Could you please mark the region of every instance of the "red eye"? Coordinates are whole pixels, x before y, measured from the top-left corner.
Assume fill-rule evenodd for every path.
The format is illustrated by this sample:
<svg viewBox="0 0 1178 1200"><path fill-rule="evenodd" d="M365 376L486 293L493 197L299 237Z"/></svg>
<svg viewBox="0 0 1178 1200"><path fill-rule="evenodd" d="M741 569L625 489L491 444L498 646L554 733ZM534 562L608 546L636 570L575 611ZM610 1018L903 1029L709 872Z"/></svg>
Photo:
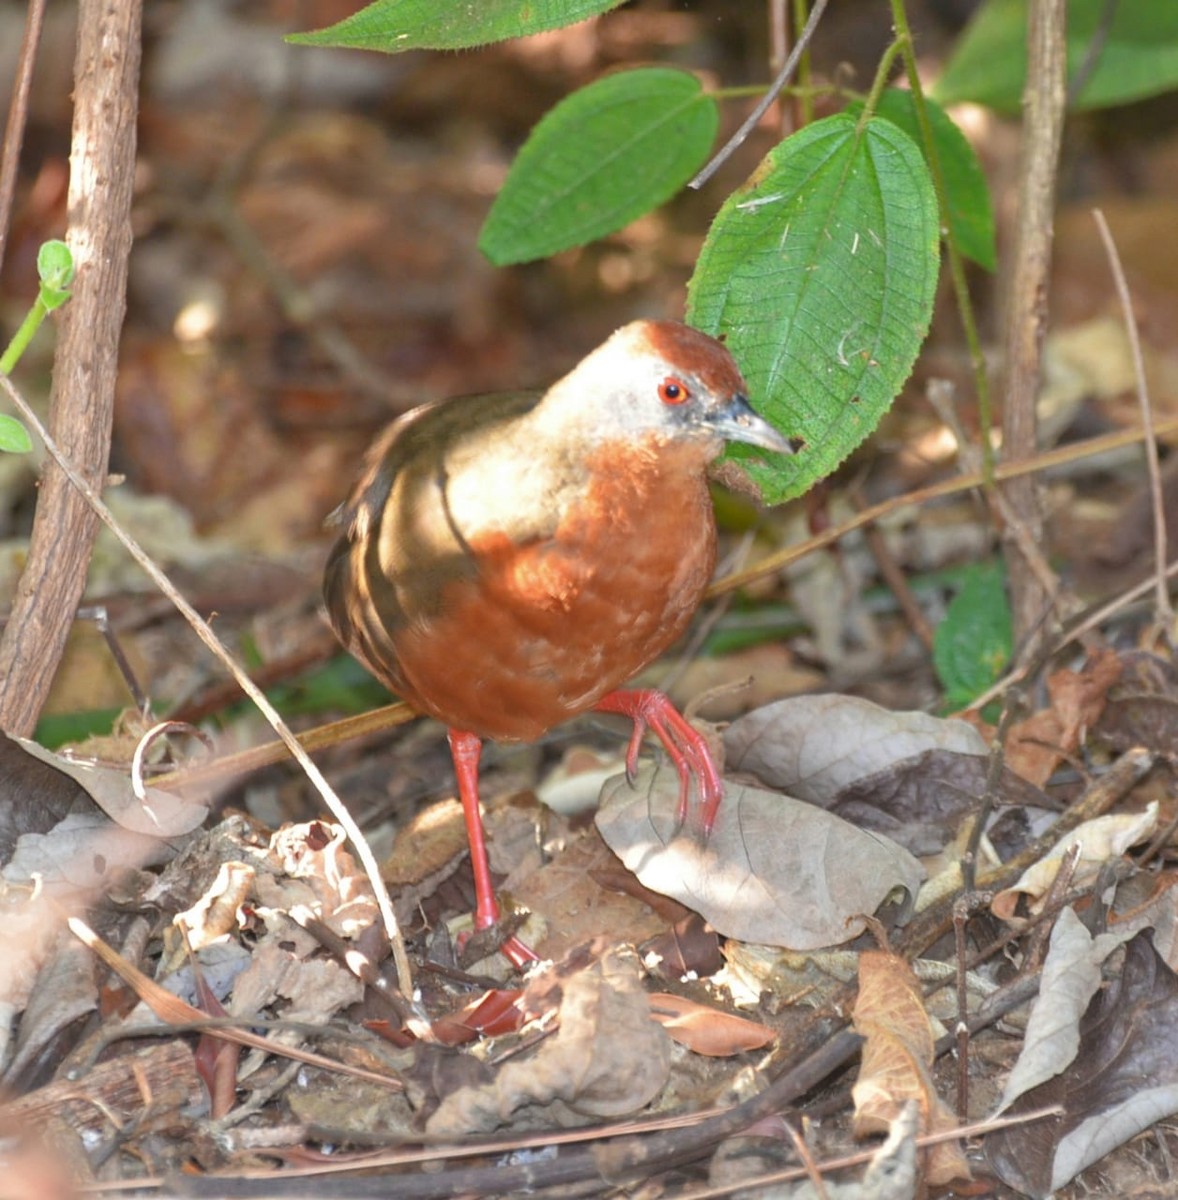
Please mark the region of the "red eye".
<svg viewBox="0 0 1178 1200"><path fill-rule="evenodd" d="M671 405L681 405L690 399L691 394L688 388L678 379L674 377L668 377L659 385L658 394L662 402Z"/></svg>

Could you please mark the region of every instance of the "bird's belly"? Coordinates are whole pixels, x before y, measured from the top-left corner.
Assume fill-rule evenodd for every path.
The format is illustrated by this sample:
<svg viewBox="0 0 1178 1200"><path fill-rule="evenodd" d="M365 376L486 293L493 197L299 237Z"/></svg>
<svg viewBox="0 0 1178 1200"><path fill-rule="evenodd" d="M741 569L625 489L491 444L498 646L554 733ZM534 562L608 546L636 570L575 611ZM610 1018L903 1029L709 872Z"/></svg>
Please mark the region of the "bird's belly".
<svg viewBox="0 0 1178 1200"><path fill-rule="evenodd" d="M615 497L596 495L596 502L562 524L554 537L519 547L500 534L472 546L479 569L466 578L450 580L439 605L416 621L411 620L396 639L397 659L406 697L446 724L497 740L529 740L590 707L650 663L683 632L698 604L714 568L715 544L710 498L702 478L690 485L659 490L649 502L602 508Z"/></svg>

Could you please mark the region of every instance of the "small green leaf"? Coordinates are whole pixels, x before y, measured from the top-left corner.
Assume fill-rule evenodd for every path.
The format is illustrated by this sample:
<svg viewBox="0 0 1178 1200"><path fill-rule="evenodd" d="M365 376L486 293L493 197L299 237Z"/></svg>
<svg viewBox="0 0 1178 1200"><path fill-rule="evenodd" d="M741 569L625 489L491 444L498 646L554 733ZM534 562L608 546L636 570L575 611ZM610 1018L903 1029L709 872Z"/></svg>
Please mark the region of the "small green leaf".
<svg viewBox="0 0 1178 1200"><path fill-rule="evenodd" d="M26 453L32 450L32 443L28 432L22 423L15 418L5 414L0 414L0 452L15 453Z"/></svg>
<svg viewBox="0 0 1178 1200"><path fill-rule="evenodd" d="M933 662L950 708L957 709L969 704L996 682L1010 660L1013 649L1013 630L1011 613L1006 594L1004 572L996 563L974 566L967 572L961 589L951 602L934 635Z"/></svg>
<svg viewBox="0 0 1178 1200"><path fill-rule="evenodd" d="M929 325L939 265L939 226L935 196L920 149L893 123L876 117L860 128L853 118L841 113L808 126L772 149L751 180L726 201L711 226L689 287L688 320L707 333L723 335L744 373L755 405L782 433L805 441L798 453L771 465L747 446L729 449L773 504L798 495L831 471L872 432L910 372Z"/></svg>
<svg viewBox="0 0 1178 1200"><path fill-rule="evenodd" d="M719 120L715 102L703 93L697 77L679 69L643 68L607 76L565 98L538 123L519 153L480 233L479 246L495 265L531 261L592 240L620 228L673 196L707 158Z"/></svg>
<svg viewBox="0 0 1178 1200"><path fill-rule="evenodd" d="M1108 107L1155 95L1178 86L1178 4L1173 0L1124 0L1110 7L1108 0L1069 0L1066 33L1069 80L1079 71L1098 35L1105 40L1095 65L1073 107L1076 111ZM973 16L933 92L943 106L971 100L1010 115L1018 113L1026 77L1028 0L990 0ZM1107 31L1102 29L1111 11Z"/></svg>
<svg viewBox="0 0 1178 1200"><path fill-rule="evenodd" d="M72 253L66 242L58 239L49 239L41 245L38 252L37 263L39 278L42 284L56 290L63 290L69 287L75 278L75 266Z"/></svg>
<svg viewBox="0 0 1178 1200"><path fill-rule="evenodd" d="M435 0L377 0L364 9L323 30L290 35L286 40L295 44L356 48L393 53L418 49L447 50L465 49L567 26L616 8L624 0L479 0L475 3L458 3Z"/></svg>
<svg viewBox="0 0 1178 1200"><path fill-rule="evenodd" d="M939 159L947 197L950 231L961 254L990 271L996 268L995 226L987 181L971 145L959 128L936 102L926 96L925 104L936 152ZM921 149L927 158L916 115L912 92L900 89L888 89L881 95L875 114L896 123ZM848 107L848 112L856 115L864 108L860 102Z"/></svg>

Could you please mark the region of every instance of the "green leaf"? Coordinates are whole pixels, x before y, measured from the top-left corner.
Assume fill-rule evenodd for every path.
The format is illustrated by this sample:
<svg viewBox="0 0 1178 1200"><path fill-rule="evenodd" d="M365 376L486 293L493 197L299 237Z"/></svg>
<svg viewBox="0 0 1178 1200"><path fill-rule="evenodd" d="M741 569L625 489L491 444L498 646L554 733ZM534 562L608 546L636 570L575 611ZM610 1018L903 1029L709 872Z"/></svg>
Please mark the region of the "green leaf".
<svg viewBox="0 0 1178 1200"><path fill-rule="evenodd" d="M47 311L52 311L61 306L69 297L69 288L75 277L75 266L72 253L64 241L55 239L44 242L39 248L37 262L40 285L40 298Z"/></svg>
<svg viewBox="0 0 1178 1200"><path fill-rule="evenodd" d="M29 435L23 424L12 416L0 414L0 452L17 453L26 453L32 450L32 443Z"/></svg>
<svg viewBox="0 0 1178 1200"><path fill-rule="evenodd" d="M1006 595L1004 572L997 564L973 566L967 573L961 589L951 602L934 635L933 663L950 707L956 709L966 706L995 683L1010 660L1013 649L1013 630L1011 613Z"/></svg>
<svg viewBox="0 0 1178 1200"><path fill-rule="evenodd" d="M950 231L961 254L990 271L996 268L995 228L990 195L985 175L971 145L959 128L936 102L926 96L925 104L937 156L940 162L947 198ZM919 128L912 93L902 89L888 89L881 95L875 114L894 122L917 144L928 159ZM848 107L848 112L857 116L864 106L858 102Z"/></svg>
<svg viewBox="0 0 1178 1200"><path fill-rule="evenodd" d="M297 44L355 48L393 53L418 49L446 50L465 49L567 26L616 8L624 0L479 0L473 3L457 3L452 0L380 0L330 27L317 31L290 35L286 40Z"/></svg>
<svg viewBox="0 0 1178 1200"><path fill-rule="evenodd" d="M568 96L539 122L520 151L486 221L478 242L483 252L496 266L529 261L587 242L618 229L672 197L707 158L719 122L715 102L704 94L697 78L683 70L645 67L608 76Z"/></svg>
<svg viewBox="0 0 1178 1200"><path fill-rule="evenodd" d="M1122 0L1112 8L1113 16L1096 63L1073 108L1078 111L1118 105L1157 94L1178 86L1178 4L1173 0ZM976 14L962 36L933 93L943 106L971 100L1011 115L1019 111L1026 76L1027 0L990 0ZM1067 16L1068 79L1075 77L1106 18L1107 0L1069 0Z"/></svg>
<svg viewBox="0 0 1178 1200"><path fill-rule="evenodd" d="M689 286L688 320L707 333L723 336L745 374L754 404L782 433L805 441L798 453L769 465L750 447L730 447L729 457L740 461L771 504L797 496L830 472L873 431L909 373L929 325L939 265L939 226L935 195L919 148L891 121L873 118L860 129L853 118L841 113L806 127L771 150L750 181L725 201L709 232Z"/></svg>

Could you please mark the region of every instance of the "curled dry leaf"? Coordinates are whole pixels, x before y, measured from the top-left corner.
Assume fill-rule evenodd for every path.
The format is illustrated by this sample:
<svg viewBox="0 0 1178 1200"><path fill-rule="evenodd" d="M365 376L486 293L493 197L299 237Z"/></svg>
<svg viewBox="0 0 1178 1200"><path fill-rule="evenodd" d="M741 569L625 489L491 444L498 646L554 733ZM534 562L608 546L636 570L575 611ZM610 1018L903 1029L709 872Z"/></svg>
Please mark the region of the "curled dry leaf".
<svg viewBox="0 0 1178 1200"><path fill-rule="evenodd" d="M1084 823L1063 837L1044 858L1031 866L1015 884L996 895L991 905L992 912L1002 920L1011 921L1016 919L1015 914L1020 897L1024 895L1030 897L1029 911L1033 914L1038 912L1065 855L1075 846L1080 846L1080 856L1075 869L1074 886L1081 888L1093 882L1106 862L1125 853L1130 847L1149 838L1156 828L1158 805L1154 800L1143 812L1106 815Z"/></svg>
<svg viewBox="0 0 1178 1200"><path fill-rule="evenodd" d="M633 789L621 775L605 785L596 821L604 840L647 887L679 900L702 915L721 935L803 951L848 941L862 931L864 916L871 913L897 889L913 898L925 873L917 860L887 838L862 831L813 805L780 794L729 783L714 828L706 841L675 828L680 781L674 769L649 767L641 771Z"/></svg>
<svg viewBox="0 0 1178 1200"><path fill-rule="evenodd" d="M221 863L216 878L195 905L173 917L173 925L184 931L189 948L194 952L218 940L237 929L239 910L251 895L256 874L254 866L242 862L226 861Z"/></svg>
<svg viewBox="0 0 1178 1200"><path fill-rule="evenodd" d="M699 1054L711 1057L725 1057L764 1047L776 1038L776 1032L764 1025L684 997L668 993L654 993L649 996L651 1014L676 1042Z"/></svg>
<svg viewBox="0 0 1178 1200"><path fill-rule="evenodd" d="M528 1105L548 1108L547 1121L568 1125L571 1113L587 1117L616 1117L641 1109L662 1089L670 1070L670 1043L666 1032L651 1018L649 1001L641 986L640 965L632 948L609 948L599 960L563 980L558 1029L527 1057L506 1060L488 1083L459 1088L444 1098L426 1125L429 1135L447 1137L489 1131L509 1121L515 1112Z"/></svg>
<svg viewBox="0 0 1178 1200"><path fill-rule="evenodd" d="M858 1080L851 1089L856 1109L855 1130L858 1136L888 1130L911 1101L918 1105L921 1133L935 1133L956 1127L953 1115L935 1091L931 1077L935 1038L923 1004L920 984L903 958L881 951L866 951L860 956L859 991L853 1015L854 1028L865 1038ZM958 1144L944 1141L929 1148L924 1162L926 1181L933 1186L971 1177L968 1165Z"/></svg>
<svg viewBox="0 0 1178 1200"><path fill-rule="evenodd" d="M1063 1071L1073 1062L1080 1043L1080 1020L1101 983L1101 967L1111 953L1135 934L1132 928L1093 937L1069 905L1061 911L1052 930L1048 951L1042 969L1038 995L1031 1008L1022 1049L1005 1085L997 1113L1001 1113L1022 1095Z"/></svg>

